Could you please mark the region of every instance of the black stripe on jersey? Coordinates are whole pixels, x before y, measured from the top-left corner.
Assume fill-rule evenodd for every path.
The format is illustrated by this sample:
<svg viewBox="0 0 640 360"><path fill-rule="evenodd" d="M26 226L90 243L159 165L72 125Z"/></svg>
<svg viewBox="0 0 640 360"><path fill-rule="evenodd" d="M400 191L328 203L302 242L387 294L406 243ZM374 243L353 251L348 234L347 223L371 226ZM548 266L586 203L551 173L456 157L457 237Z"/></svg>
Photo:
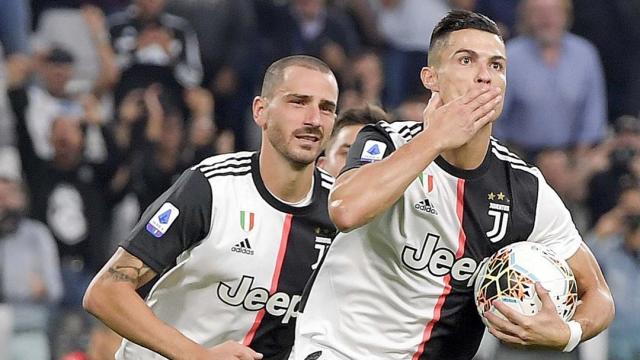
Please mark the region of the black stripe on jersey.
<svg viewBox="0 0 640 360"><path fill-rule="evenodd" d="M247 169L249 170L239 171L231 171L219 173L215 173L211 175L205 175L206 178L209 179L216 177L229 176L242 176L247 175L251 173L251 169Z"/></svg>
<svg viewBox="0 0 640 360"><path fill-rule="evenodd" d="M235 161L243 161L249 159L251 159L252 154L248 154L244 155L234 155L221 160L210 163L206 163L205 164L206 160L192 167L192 170L201 169L201 168L210 167L218 165L222 165L228 162Z"/></svg>
<svg viewBox="0 0 640 360"><path fill-rule="evenodd" d="M410 140L418 133L422 130L422 126L421 122L413 125L406 125L401 128L398 132L404 139L408 141Z"/></svg>
<svg viewBox="0 0 640 360"><path fill-rule="evenodd" d="M334 238L336 229L329 219L325 197L322 205L313 212L302 216L293 216L286 250L282 265L276 292L282 292L291 295L296 294L301 296L305 287L313 272L312 265L319 261L320 256L325 254L328 244L321 239L317 241L316 237L325 237ZM251 348L264 354L264 360L287 359L288 355L288 349L293 346L295 331L295 318L291 318L287 324L282 324L283 316L275 316L265 312L263 319L256 330L254 339L250 345ZM315 246L320 243L325 247L322 252ZM295 308L296 312L300 307L299 302Z"/></svg>
<svg viewBox="0 0 640 360"><path fill-rule="evenodd" d="M538 198L538 177L528 172L514 169L510 163L499 161L493 159L484 175L465 181L463 219L462 224L466 239L463 257L472 258L478 265L485 258L490 256L502 247L518 241L526 241L533 229ZM435 324L420 359L471 359L477 351L484 330L484 326L476 309L472 285L467 287L468 280L459 282L451 277L451 291L446 298L441 309L440 320ZM494 243L486 236L494 227L495 218L488 213L490 201L508 206L507 228L506 235ZM490 200L488 194L503 192L506 198L501 202L496 198ZM493 157L496 153L489 153L486 157Z"/></svg>
<svg viewBox="0 0 640 360"><path fill-rule="evenodd" d="M250 171L252 165L248 164L235 164L233 165L229 165L215 169L207 171L203 171L205 177L209 177L220 173L231 172L239 172Z"/></svg>
<svg viewBox="0 0 640 360"><path fill-rule="evenodd" d="M528 168L534 168L534 166L528 163L523 160L516 154L512 152L505 146L499 143L496 139L492 137L491 140L491 150L493 154L501 160L506 161L510 163Z"/></svg>
<svg viewBox="0 0 640 360"><path fill-rule="evenodd" d="M200 171L204 173L215 170L227 168L231 167L232 168L236 168L240 167L249 166L251 165L251 160L249 159L247 160L243 160L236 163L231 163L227 162L222 164L218 164L210 166L200 168Z"/></svg>
<svg viewBox="0 0 640 360"><path fill-rule="evenodd" d="M231 166L239 167L240 166L245 166L250 165L252 159L248 158L246 159L242 159L238 160L234 159L227 160L223 162L205 166L198 168L203 172L207 173L206 172L214 170Z"/></svg>

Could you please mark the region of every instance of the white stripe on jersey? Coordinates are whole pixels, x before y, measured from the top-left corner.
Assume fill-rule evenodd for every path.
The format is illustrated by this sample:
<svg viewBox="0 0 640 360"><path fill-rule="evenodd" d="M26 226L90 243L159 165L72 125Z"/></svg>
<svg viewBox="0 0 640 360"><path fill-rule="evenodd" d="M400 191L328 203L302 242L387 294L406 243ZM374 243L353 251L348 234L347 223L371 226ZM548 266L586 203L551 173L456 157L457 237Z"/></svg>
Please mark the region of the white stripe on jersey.
<svg viewBox="0 0 640 360"><path fill-rule="evenodd" d="M239 174L237 175L245 174L251 170L251 167L249 163L247 166L235 168L236 167L227 167L219 168L204 173L205 177L210 177L215 175L224 174L222 173Z"/></svg>
<svg viewBox="0 0 640 360"><path fill-rule="evenodd" d="M516 164L518 165L525 166L528 164L522 160L516 157L512 157L501 153L495 148L492 147L491 151L498 159L503 160L512 164Z"/></svg>
<svg viewBox="0 0 640 360"><path fill-rule="evenodd" d="M222 167L226 167L230 165L249 165L251 162L251 158L232 158L220 162L215 164L200 167L199 169L203 172L207 172L208 171L217 169Z"/></svg>

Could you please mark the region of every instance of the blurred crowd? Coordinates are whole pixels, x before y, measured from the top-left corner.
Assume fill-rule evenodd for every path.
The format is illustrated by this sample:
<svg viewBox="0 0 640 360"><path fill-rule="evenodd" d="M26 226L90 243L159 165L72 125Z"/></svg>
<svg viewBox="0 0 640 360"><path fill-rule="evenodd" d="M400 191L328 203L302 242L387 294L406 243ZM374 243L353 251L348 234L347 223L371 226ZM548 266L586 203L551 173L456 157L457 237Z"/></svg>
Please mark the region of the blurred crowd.
<svg viewBox="0 0 640 360"><path fill-rule="evenodd" d="M494 136L514 149L526 160L537 165L570 209L577 226L602 266L617 304L617 319L595 349L582 354L584 359L640 359L640 249L640 27L640 0L129 0L1 0L0 5L0 291L0 350L0 359L106 359L118 344L118 336L93 322L79 307L85 288L147 206L189 166L213 154L258 149L259 136L251 116L251 102L260 87L259 79L270 62L290 54L308 54L321 58L335 71L340 87L338 128L350 131L331 140L328 151L344 154L366 120L420 120L429 95L417 75L426 61L430 34L437 21L454 7L477 11L497 21L507 42L508 82L504 113L494 127ZM336 173L341 167L328 156L318 163ZM499 351L486 358L527 357Z"/></svg>

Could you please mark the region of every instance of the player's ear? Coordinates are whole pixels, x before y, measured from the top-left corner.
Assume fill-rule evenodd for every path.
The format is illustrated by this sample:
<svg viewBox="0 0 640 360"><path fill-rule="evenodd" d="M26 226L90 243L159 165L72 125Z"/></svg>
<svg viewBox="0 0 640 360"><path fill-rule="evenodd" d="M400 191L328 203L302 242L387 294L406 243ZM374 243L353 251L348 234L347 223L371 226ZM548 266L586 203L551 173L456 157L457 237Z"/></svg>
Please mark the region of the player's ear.
<svg viewBox="0 0 640 360"><path fill-rule="evenodd" d="M433 92L439 92L438 80L437 73L433 66L427 66L422 68L420 75L422 83L425 87Z"/></svg>
<svg viewBox="0 0 640 360"><path fill-rule="evenodd" d="M263 129L266 124L266 113L265 115L267 104L267 99L260 96L256 96L253 101L252 107L253 117L254 120L259 127Z"/></svg>
<svg viewBox="0 0 640 360"><path fill-rule="evenodd" d="M316 166L320 168L325 169L326 161L326 156L322 155L318 157L316 161Z"/></svg>

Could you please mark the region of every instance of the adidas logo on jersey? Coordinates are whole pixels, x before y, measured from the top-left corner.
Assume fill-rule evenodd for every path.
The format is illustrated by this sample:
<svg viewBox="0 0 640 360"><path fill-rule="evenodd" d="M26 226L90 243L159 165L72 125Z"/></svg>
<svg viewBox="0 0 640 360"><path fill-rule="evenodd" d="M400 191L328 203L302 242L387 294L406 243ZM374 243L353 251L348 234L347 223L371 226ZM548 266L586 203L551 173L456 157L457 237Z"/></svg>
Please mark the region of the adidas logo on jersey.
<svg viewBox="0 0 640 360"><path fill-rule="evenodd" d="M438 212L428 199L425 199L415 204L414 207L416 209L423 212L435 215L438 215Z"/></svg>
<svg viewBox="0 0 640 360"><path fill-rule="evenodd" d="M250 255L254 255L254 251L252 249L248 239L246 239L236 244L232 247L231 251L234 252Z"/></svg>

